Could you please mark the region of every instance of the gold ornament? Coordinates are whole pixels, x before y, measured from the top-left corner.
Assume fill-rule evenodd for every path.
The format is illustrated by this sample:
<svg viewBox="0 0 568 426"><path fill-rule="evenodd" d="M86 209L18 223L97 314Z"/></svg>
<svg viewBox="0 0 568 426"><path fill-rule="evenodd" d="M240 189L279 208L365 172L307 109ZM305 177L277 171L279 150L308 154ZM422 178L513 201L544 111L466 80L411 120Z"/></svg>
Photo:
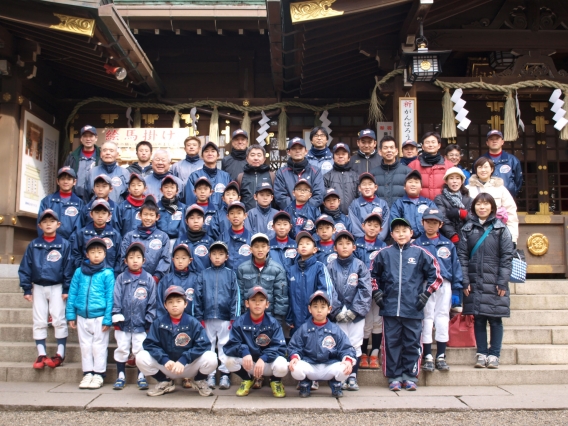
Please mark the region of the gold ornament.
<svg viewBox="0 0 568 426"><path fill-rule="evenodd" d="M24 101L24 97L20 95L19 97L18 95L18 104L21 105L22 105Z"/></svg>
<svg viewBox="0 0 568 426"><path fill-rule="evenodd" d="M293 3L290 4L290 11L293 24L294 23L343 15L344 11L337 11L332 9L332 5L337 0L312 0L310 1L305 1Z"/></svg>
<svg viewBox="0 0 568 426"><path fill-rule="evenodd" d="M3 94L2 97L5 102L9 102L11 100L12 96L10 93L7 92Z"/></svg>
<svg viewBox="0 0 568 426"><path fill-rule="evenodd" d="M58 18L61 22L57 25L51 25L50 28L61 31L93 37L95 28L95 20L54 13L54 16Z"/></svg>
<svg viewBox="0 0 568 426"><path fill-rule="evenodd" d="M547 237L541 233L537 233L530 235L527 241L527 245L529 252L533 255L538 256L542 256L548 252L549 242Z"/></svg>
<svg viewBox="0 0 568 426"><path fill-rule="evenodd" d="M242 104L244 105L242 106L248 107L250 105L250 101L248 100L244 100Z"/></svg>
<svg viewBox="0 0 568 426"><path fill-rule="evenodd" d="M423 60L420 65L420 68L425 71L431 70L430 69L432 65L429 61L425 60Z"/></svg>

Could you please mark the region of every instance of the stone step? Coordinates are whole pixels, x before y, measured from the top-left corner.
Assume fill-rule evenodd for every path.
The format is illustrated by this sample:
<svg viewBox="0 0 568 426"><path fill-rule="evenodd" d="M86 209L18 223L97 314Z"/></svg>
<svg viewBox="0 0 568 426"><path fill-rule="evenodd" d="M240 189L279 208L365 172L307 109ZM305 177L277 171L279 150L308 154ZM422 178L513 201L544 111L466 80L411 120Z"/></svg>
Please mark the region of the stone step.
<svg viewBox="0 0 568 426"><path fill-rule="evenodd" d="M510 306L511 310L564 310L568 309L568 295L521 295L515 294L510 296Z"/></svg>
<svg viewBox="0 0 568 426"><path fill-rule="evenodd" d="M33 363L37 357L37 349L35 343L33 342L0 342L0 362L24 362ZM65 362L81 362L81 351L78 343L68 343L66 347ZM114 363L114 351L116 348L116 344L109 344L108 353L108 363ZM47 343L47 355L51 357L55 355L57 351L57 345L53 343Z"/></svg>
<svg viewBox="0 0 568 426"><path fill-rule="evenodd" d="M33 342L33 329L31 324L0 324L0 341L11 342ZM78 343L77 330L68 327L68 343ZM54 337L53 329L50 327L48 331L47 343L55 343L56 339ZM114 329L111 329L110 334L110 342L115 343L114 334Z"/></svg>
<svg viewBox="0 0 568 426"><path fill-rule="evenodd" d="M505 326L503 344L528 344L532 345L539 344L568 344L568 326Z"/></svg>
<svg viewBox="0 0 568 426"><path fill-rule="evenodd" d="M568 280L528 280L524 283L510 283L511 293L520 294L568 294Z"/></svg>
<svg viewBox="0 0 568 426"><path fill-rule="evenodd" d="M568 345L515 345L517 356L517 364L524 365L564 365L568 364Z"/></svg>
<svg viewBox="0 0 568 426"><path fill-rule="evenodd" d="M504 318L503 321L505 329L509 326L568 326L568 310L511 310L511 318Z"/></svg>
<svg viewBox="0 0 568 426"><path fill-rule="evenodd" d="M32 324L33 320L33 312L31 306L27 308L0 308L0 324Z"/></svg>
<svg viewBox="0 0 568 426"><path fill-rule="evenodd" d="M0 298L0 308L32 308L32 302L25 300L23 296L23 292L19 291L21 292L15 293L7 293L3 294Z"/></svg>
<svg viewBox="0 0 568 426"><path fill-rule="evenodd" d="M22 288L21 290L19 279L15 278L0 278L0 293L22 293Z"/></svg>

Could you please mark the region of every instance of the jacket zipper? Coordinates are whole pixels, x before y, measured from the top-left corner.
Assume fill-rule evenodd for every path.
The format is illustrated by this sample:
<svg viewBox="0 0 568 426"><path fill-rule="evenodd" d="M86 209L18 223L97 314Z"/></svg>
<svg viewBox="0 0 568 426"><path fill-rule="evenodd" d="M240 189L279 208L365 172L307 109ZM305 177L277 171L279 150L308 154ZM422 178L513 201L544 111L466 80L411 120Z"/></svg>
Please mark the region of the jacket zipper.
<svg viewBox="0 0 568 426"><path fill-rule="evenodd" d="M216 317L220 316L219 315L217 308L218 310L218 301L217 297L218 291L218 271L215 271L215 301Z"/></svg>
<svg viewBox="0 0 568 426"><path fill-rule="evenodd" d="M397 312L397 316L400 316L401 293L402 275L402 248L399 247L400 252L399 263L399 286L398 299Z"/></svg>
<svg viewBox="0 0 568 426"><path fill-rule="evenodd" d="M87 292L86 309L86 318L89 318L88 311L89 296L91 284L92 282L92 277L91 275Z"/></svg>

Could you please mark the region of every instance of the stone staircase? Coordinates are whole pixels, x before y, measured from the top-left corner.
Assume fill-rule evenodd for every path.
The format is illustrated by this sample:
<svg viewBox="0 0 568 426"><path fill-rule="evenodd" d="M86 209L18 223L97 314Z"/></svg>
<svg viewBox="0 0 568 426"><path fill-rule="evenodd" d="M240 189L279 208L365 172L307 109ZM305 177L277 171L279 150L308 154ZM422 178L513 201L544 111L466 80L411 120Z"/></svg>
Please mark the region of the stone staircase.
<svg viewBox="0 0 568 426"><path fill-rule="evenodd" d="M511 284L511 318L505 319L505 330L500 369L496 370L474 369L475 348L448 348L447 355L451 372L421 373L419 384L434 386L455 386L533 384L568 384L568 280L531 280L524 284ZM31 304L23 299L17 276L17 265L0 265L0 381L27 382L67 382L78 383L82 375L80 360L81 359L76 330L69 329L69 334L66 359L64 365L54 370L46 368L42 371L35 371L31 365L38 354L32 337L32 313ZM359 370L359 385L386 385L386 380L379 370ZM109 364L106 382L113 383L116 376L113 360L113 352L116 345L111 330L111 342L109 348ZM48 340L48 355L55 354L55 340L50 328ZM135 369L127 369L128 381L135 383ZM239 379L233 375L234 383L238 383ZM293 383L289 375L285 382Z"/></svg>

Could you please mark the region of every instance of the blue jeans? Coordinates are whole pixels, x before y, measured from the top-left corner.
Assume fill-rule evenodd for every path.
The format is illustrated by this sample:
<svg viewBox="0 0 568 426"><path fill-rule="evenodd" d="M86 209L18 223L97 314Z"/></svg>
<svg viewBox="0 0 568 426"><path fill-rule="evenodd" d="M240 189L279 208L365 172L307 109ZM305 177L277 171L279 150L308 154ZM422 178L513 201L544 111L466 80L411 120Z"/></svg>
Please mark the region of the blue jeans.
<svg viewBox="0 0 568 426"><path fill-rule="evenodd" d="M504 331L501 317L491 317L480 315L476 315L474 318L474 330L477 347L477 353L488 355L493 355L499 358L502 344ZM487 323L489 323L490 331L490 348L487 347Z"/></svg>

